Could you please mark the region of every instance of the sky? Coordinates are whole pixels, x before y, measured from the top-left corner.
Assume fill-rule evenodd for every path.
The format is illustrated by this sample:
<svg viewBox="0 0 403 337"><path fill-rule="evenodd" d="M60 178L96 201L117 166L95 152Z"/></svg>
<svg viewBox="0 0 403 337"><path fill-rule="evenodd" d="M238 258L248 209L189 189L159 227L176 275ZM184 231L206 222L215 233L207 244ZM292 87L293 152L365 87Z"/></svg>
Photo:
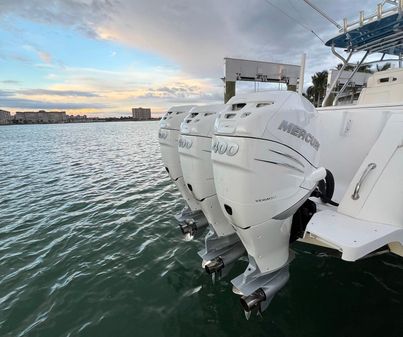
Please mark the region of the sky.
<svg viewBox="0 0 403 337"><path fill-rule="evenodd" d="M314 31L324 42L337 34L337 28L320 16L301 0L108 0L0 0L0 108L13 112L44 109L51 110L63 110L71 114L84 114L96 116L113 116L130 115L132 107L150 107L156 116L174 105L189 104L215 104L223 101L224 86L222 80L224 68L224 57L244 58L264 61L299 64L302 53L307 53L307 64L304 87L309 86L311 75L315 72L329 69L339 63L329 50L310 30ZM357 18L360 10L374 11L379 0L356 1L346 0L311 0L340 24L343 17ZM253 91L252 83L242 83L237 86L242 91Z"/></svg>

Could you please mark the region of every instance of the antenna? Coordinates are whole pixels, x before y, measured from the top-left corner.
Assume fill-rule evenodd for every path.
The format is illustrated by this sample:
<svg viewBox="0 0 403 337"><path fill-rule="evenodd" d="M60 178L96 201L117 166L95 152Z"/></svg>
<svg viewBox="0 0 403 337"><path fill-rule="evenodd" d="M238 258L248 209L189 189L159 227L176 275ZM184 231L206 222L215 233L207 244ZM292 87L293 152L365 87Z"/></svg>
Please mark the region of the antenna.
<svg viewBox="0 0 403 337"><path fill-rule="evenodd" d="M334 25L340 30L343 28L342 26L338 24L335 20L330 17L320 9L314 5L308 0L303 0L303 1L316 11L322 16Z"/></svg>

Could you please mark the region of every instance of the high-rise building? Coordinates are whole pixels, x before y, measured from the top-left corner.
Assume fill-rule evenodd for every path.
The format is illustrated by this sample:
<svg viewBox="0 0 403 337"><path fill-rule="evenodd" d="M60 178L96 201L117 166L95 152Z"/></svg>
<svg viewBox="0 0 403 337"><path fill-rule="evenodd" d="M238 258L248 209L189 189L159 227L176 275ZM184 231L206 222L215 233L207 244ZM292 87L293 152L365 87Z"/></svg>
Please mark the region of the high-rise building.
<svg viewBox="0 0 403 337"><path fill-rule="evenodd" d="M149 108L145 108L139 107L141 108L132 108L132 114L134 119L137 120L147 120L151 119L151 109Z"/></svg>
<svg viewBox="0 0 403 337"><path fill-rule="evenodd" d="M0 111L0 124L10 124L12 121L11 115L9 111L1 110Z"/></svg>

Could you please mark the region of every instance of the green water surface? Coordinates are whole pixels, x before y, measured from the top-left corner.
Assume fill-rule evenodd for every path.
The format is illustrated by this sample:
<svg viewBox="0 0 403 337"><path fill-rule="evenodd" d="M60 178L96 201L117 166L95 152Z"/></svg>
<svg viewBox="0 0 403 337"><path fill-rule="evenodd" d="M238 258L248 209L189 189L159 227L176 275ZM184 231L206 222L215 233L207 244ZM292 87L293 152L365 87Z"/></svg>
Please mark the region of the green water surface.
<svg viewBox="0 0 403 337"><path fill-rule="evenodd" d="M121 336L155 337L164 336L217 337L221 336L354 337L403 337L403 259L392 255L384 255L354 263L345 262L302 245L295 246L296 258L290 267L291 277L287 285L275 298L263 318L253 317L246 321L237 296L231 292L230 279L243 272L247 262L241 260L227 277L213 285L210 278L202 269L197 252L202 246L202 240L183 242L173 215L184 207L179 194L163 169L157 140L158 122L118 122L83 124L0 126L0 337L29 336L47 337L70 336L116 337Z"/></svg>

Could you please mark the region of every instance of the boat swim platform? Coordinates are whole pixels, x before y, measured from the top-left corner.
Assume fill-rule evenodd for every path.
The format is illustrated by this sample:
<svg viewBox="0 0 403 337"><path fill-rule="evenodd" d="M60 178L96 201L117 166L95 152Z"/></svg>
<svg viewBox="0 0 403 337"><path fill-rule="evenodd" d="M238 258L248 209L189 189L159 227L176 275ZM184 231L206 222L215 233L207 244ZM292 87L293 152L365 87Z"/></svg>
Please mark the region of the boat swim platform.
<svg viewBox="0 0 403 337"><path fill-rule="evenodd" d="M372 222L351 217L335 211L329 210L325 210L314 214L307 226L302 242L308 242L313 239L322 243L327 247L339 250L342 254L342 259L346 261L355 261L369 254L386 245L397 242L403 245L403 228L398 227L386 224Z"/></svg>

